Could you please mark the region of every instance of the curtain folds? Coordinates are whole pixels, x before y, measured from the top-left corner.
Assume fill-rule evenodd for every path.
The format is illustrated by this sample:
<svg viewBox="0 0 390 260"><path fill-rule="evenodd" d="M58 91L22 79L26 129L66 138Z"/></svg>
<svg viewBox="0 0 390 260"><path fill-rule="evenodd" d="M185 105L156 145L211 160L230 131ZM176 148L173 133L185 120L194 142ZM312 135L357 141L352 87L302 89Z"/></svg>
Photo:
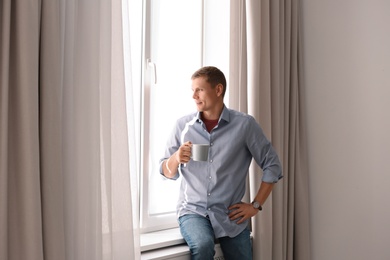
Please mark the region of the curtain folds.
<svg viewBox="0 0 390 260"><path fill-rule="evenodd" d="M129 159L127 119L126 115L122 23L122 4L120 0L106 1L50 0L3 0L0 4L0 60L1 64L0 75L0 231L0 259L139 259L139 243L135 235L138 227L133 225Z"/></svg>
<svg viewBox="0 0 390 260"><path fill-rule="evenodd" d="M39 90L38 86L39 78L38 69L39 65L38 61L39 53L34 51L39 49L39 16L40 6L38 2L31 5L16 5L14 1L1 1L0 27L0 60L1 64L0 79L1 83L0 98L1 102L0 119L0 203L0 259L26 259L30 258L42 259L43 255L42 247L42 222L40 184L39 123ZM21 21L16 21L15 16L24 17Z"/></svg>
<svg viewBox="0 0 390 260"><path fill-rule="evenodd" d="M230 96L230 107L252 114L258 121L278 152L283 165L284 178L275 186L274 190L264 206L264 211L257 215L252 224L254 239L253 243L254 259L291 259L310 260L310 254L308 184L306 145L304 131L304 122L302 106L301 80L300 11L299 0L261 0L231 1L232 8L231 39L233 43L231 49L231 57L237 62L232 62L229 75L232 88L238 87L240 93L245 93L246 97L233 92ZM256 165L252 165L250 169L250 179L249 192L252 199L258 190L261 177L261 169ZM237 60L237 56L245 56Z"/></svg>

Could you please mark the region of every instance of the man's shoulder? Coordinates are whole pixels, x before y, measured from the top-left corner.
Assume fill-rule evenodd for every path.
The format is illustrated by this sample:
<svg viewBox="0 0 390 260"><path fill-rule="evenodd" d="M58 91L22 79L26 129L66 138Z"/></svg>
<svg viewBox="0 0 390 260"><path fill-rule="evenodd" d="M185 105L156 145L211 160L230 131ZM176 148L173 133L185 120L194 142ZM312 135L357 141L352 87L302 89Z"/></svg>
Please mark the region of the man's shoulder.
<svg viewBox="0 0 390 260"><path fill-rule="evenodd" d="M246 113L242 112L232 109L228 109L229 111L230 116L232 120L239 120L246 121L250 121L254 120L254 117Z"/></svg>
<svg viewBox="0 0 390 260"><path fill-rule="evenodd" d="M197 112L194 112L184 115L181 117L177 119L177 125L178 123L180 125L185 124L193 120L196 120L197 118L198 113Z"/></svg>

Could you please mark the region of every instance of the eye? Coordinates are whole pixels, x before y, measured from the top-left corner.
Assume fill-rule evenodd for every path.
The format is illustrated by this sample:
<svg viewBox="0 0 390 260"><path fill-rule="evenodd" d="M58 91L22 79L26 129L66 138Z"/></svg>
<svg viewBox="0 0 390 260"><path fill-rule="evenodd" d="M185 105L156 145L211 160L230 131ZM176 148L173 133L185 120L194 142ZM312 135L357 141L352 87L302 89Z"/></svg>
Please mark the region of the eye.
<svg viewBox="0 0 390 260"><path fill-rule="evenodd" d="M191 91L194 91L192 92L198 93L204 90L205 89L197 88Z"/></svg>

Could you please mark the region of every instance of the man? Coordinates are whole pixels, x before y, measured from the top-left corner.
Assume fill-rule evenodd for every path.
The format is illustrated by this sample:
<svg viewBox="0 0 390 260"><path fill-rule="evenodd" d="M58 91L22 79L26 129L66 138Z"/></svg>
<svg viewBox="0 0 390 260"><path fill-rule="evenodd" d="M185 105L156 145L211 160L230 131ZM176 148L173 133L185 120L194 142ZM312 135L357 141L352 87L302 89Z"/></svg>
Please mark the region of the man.
<svg viewBox="0 0 390 260"><path fill-rule="evenodd" d="M226 80L224 75L218 68L209 66L201 68L192 75L192 86L193 96L198 112L179 119L172 135L168 142L164 158L160 160L160 171L166 178L177 179L181 173L182 180L177 208L178 219L181 232L190 248L192 259L213 259L215 237L219 240L225 259L252 259L250 232L247 227L249 219L259 212L272 190L274 185L282 176L281 166L277 155L272 146L263 133L262 129L252 116L229 109L225 106L223 100L226 90ZM252 157L263 170L262 182L257 194L252 203L241 202L245 192L245 183ZM191 146L196 143L210 145L207 162L192 161L191 156Z"/></svg>

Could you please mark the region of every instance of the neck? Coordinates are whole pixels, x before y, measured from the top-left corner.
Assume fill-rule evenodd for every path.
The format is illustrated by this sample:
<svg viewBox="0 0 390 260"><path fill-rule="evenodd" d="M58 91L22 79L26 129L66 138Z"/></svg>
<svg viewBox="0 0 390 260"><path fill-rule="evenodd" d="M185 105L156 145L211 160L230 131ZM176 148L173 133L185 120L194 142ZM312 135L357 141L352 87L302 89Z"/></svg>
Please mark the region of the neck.
<svg viewBox="0 0 390 260"><path fill-rule="evenodd" d="M219 119L224 107L224 104L222 103L220 104L218 104L214 110L210 111L203 111L202 113L202 117L208 120L215 120Z"/></svg>

